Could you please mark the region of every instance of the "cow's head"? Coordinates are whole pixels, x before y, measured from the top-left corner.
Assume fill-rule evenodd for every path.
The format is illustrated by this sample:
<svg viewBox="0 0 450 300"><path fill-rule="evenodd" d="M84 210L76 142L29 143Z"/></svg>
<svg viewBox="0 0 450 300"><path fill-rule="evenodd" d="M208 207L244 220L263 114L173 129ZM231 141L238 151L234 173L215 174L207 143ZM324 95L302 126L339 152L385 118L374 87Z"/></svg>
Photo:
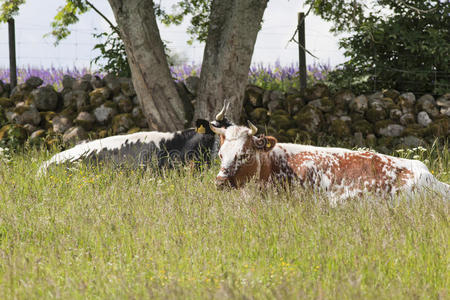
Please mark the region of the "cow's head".
<svg viewBox="0 0 450 300"><path fill-rule="evenodd" d="M220 128L226 128L230 126L234 125L225 115L229 107L229 103L226 99L225 102L224 106L221 111L217 114L214 121L210 122L204 119L197 119L195 123L195 131L200 134L209 134L214 135L215 133L211 130L210 125L210 124L215 127Z"/></svg>
<svg viewBox="0 0 450 300"><path fill-rule="evenodd" d="M221 160L221 168L219 173L216 178L216 186L221 187L228 185L234 187L238 187L242 185L260 172L261 164L261 153L271 151L277 142L274 137L268 136L263 136L256 137L257 128L249 122L250 128L239 126L231 126L225 129L216 127L212 125L210 130L221 136L221 147L219 152L219 156Z"/></svg>

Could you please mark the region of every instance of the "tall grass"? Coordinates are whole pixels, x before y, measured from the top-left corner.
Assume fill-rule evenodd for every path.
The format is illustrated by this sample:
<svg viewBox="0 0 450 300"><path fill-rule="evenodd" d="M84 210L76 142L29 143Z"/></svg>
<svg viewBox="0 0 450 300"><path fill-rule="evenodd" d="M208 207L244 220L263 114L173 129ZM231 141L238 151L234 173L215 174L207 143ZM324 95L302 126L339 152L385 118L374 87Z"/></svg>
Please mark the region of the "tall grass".
<svg viewBox="0 0 450 300"><path fill-rule="evenodd" d="M330 206L327 198L298 188L261 190L253 183L240 190L217 191L212 182L219 166L198 173L189 170L169 171L160 177L149 172L79 167L70 168L57 167L41 178L35 176L40 163L50 154L43 152L32 151L12 155L11 159L0 162L0 299L60 298L64 299L119 298L219 298L329 298L376 299L447 298L449 294L449 200L424 195L410 202L401 197L392 200L356 199L335 207ZM445 181L450 182L448 148L425 157L436 176Z"/></svg>

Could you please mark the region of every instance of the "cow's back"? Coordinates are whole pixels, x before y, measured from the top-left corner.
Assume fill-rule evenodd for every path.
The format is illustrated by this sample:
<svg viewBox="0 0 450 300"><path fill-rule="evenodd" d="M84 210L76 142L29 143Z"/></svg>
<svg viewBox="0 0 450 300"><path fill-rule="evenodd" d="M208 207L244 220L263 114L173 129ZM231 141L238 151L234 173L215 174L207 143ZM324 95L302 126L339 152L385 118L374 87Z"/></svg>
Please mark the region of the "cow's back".
<svg viewBox="0 0 450 300"><path fill-rule="evenodd" d="M368 193L377 194L396 194L399 190L410 191L426 185L432 185L438 182L421 161L404 159L367 151L356 151L340 148L317 147L291 144L279 144L275 152L278 157L284 156L288 166L300 184L320 189L340 198L353 197Z"/></svg>

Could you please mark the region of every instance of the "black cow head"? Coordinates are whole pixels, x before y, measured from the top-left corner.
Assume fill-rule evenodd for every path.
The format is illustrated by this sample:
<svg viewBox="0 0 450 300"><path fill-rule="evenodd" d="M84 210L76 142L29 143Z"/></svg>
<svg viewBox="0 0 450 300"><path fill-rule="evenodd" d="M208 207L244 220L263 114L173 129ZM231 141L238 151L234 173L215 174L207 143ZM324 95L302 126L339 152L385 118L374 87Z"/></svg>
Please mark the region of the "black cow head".
<svg viewBox="0 0 450 300"><path fill-rule="evenodd" d="M214 135L215 133L211 130L210 125L210 124L215 127L222 128L227 128L235 124L229 120L225 115L225 114L229 107L229 102L225 101L224 107L222 109L216 116L214 121L210 122L204 119L197 119L195 125L195 130L197 133L204 134L210 134Z"/></svg>

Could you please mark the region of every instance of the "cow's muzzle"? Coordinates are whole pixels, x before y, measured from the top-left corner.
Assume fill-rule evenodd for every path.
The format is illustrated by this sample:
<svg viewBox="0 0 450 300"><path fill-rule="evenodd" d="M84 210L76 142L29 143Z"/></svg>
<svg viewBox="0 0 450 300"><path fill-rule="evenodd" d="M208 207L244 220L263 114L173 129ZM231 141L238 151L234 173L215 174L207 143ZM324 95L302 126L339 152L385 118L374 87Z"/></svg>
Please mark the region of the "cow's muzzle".
<svg viewBox="0 0 450 300"><path fill-rule="evenodd" d="M219 189L230 188L234 188L235 186L234 182L230 179L232 178L221 176L217 176L215 182L217 188Z"/></svg>

